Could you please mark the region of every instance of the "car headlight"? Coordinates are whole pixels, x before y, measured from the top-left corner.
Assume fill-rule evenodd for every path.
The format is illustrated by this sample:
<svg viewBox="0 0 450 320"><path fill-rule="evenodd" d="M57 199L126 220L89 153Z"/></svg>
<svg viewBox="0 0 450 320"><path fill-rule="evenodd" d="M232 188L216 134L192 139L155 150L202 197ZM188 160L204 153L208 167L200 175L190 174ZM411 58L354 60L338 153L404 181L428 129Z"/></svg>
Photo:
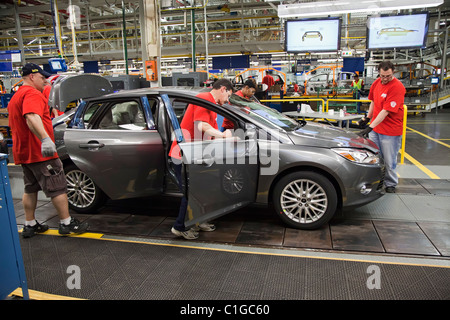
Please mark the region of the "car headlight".
<svg viewBox="0 0 450 320"><path fill-rule="evenodd" d="M371 152L367 150L358 149L344 148L336 148L331 150L350 161L359 163L363 164L376 165L380 163L380 160L378 155Z"/></svg>

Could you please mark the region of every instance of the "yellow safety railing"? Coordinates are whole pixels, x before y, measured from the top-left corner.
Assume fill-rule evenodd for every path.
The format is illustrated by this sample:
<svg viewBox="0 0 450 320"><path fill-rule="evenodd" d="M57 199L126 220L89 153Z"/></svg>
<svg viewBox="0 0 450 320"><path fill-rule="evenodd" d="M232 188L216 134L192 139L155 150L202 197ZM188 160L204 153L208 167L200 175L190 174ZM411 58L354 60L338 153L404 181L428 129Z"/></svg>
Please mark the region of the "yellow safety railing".
<svg viewBox="0 0 450 320"><path fill-rule="evenodd" d="M328 112L329 104L330 101L337 102L369 102L370 104L371 100L357 99L327 99L326 106L326 110L323 112Z"/></svg>
<svg viewBox="0 0 450 320"><path fill-rule="evenodd" d="M260 100L260 102L292 102L311 101L317 101L321 102L322 106L322 111L325 106L325 101L324 99L312 98L288 98L286 99L274 99L264 100ZM323 112L325 112L324 110Z"/></svg>
<svg viewBox="0 0 450 320"><path fill-rule="evenodd" d="M407 122L407 107L408 106L404 105L404 119L403 123L402 140L401 155L401 159L400 163L403 164L404 164L405 150L406 132Z"/></svg>

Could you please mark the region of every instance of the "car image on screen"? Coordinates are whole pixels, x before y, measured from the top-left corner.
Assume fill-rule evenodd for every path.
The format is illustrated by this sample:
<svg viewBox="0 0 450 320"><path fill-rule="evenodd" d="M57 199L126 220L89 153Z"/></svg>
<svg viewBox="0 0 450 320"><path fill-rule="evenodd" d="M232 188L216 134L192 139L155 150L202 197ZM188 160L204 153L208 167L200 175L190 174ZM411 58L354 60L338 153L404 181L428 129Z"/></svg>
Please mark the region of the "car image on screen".
<svg viewBox="0 0 450 320"><path fill-rule="evenodd" d="M379 36L385 35L388 36L404 36L412 32L418 32L418 30L410 30L398 27L394 27L392 28L384 28L378 31L377 34Z"/></svg>
<svg viewBox="0 0 450 320"><path fill-rule="evenodd" d="M318 31L308 31L304 33L302 37L302 41L305 41L305 38L319 38L321 42L323 39L323 38L322 34Z"/></svg>

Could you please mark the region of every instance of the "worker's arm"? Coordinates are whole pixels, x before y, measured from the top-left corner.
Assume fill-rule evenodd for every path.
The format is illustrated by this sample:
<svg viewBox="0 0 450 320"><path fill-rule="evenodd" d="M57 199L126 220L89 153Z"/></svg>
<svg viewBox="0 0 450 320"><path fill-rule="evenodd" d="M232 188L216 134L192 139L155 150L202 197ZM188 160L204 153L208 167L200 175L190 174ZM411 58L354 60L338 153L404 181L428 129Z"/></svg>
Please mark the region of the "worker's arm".
<svg viewBox="0 0 450 320"><path fill-rule="evenodd" d="M372 122L371 120L370 127L373 128L374 128L379 124L388 116L389 112L389 111L382 109L380 112L377 116Z"/></svg>
<svg viewBox="0 0 450 320"><path fill-rule="evenodd" d="M230 130L226 130L222 132L212 127L209 123L200 121L195 121L195 125L198 130L211 137L220 138L224 138L231 137L232 135Z"/></svg>
<svg viewBox="0 0 450 320"><path fill-rule="evenodd" d="M44 138L49 137L49 136L45 130L41 117L37 114L33 113L27 113L25 116L26 122L30 130L36 135L39 140L43 140Z"/></svg>
<svg viewBox="0 0 450 320"><path fill-rule="evenodd" d="M41 118L38 114L32 113L27 113L25 116L26 122L31 132L36 135L36 136L41 142L41 153L43 157L49 157L53 156L56 151L56 147L54 143L46 131Z"/></svg>

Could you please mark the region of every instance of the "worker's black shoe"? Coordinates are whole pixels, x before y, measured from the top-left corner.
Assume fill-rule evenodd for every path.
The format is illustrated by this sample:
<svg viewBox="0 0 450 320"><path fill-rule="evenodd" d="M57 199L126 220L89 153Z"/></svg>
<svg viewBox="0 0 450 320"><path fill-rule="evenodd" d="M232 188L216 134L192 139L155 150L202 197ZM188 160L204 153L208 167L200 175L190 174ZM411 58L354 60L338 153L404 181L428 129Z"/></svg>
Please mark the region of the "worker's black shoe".
<svg viewBox="0 0 450 320"><path fill-rule="evenodd" d="M68 235L72 233L76 234L80 234L85 232L89 229L89 224L86 222L81 222L76 219L72 217L69 225L60 224L59 227L59 234L64 235Z"/></svg>
<svg viewBox="0 0 450 320"><path fill-rule="evenodd" d="M24 226L22 233L23 238L29 238L33 236L37 233L41 233L46 232L49 228L47 225L43 225L39 224L36 220L36 224L33 226Z"/></svg>

